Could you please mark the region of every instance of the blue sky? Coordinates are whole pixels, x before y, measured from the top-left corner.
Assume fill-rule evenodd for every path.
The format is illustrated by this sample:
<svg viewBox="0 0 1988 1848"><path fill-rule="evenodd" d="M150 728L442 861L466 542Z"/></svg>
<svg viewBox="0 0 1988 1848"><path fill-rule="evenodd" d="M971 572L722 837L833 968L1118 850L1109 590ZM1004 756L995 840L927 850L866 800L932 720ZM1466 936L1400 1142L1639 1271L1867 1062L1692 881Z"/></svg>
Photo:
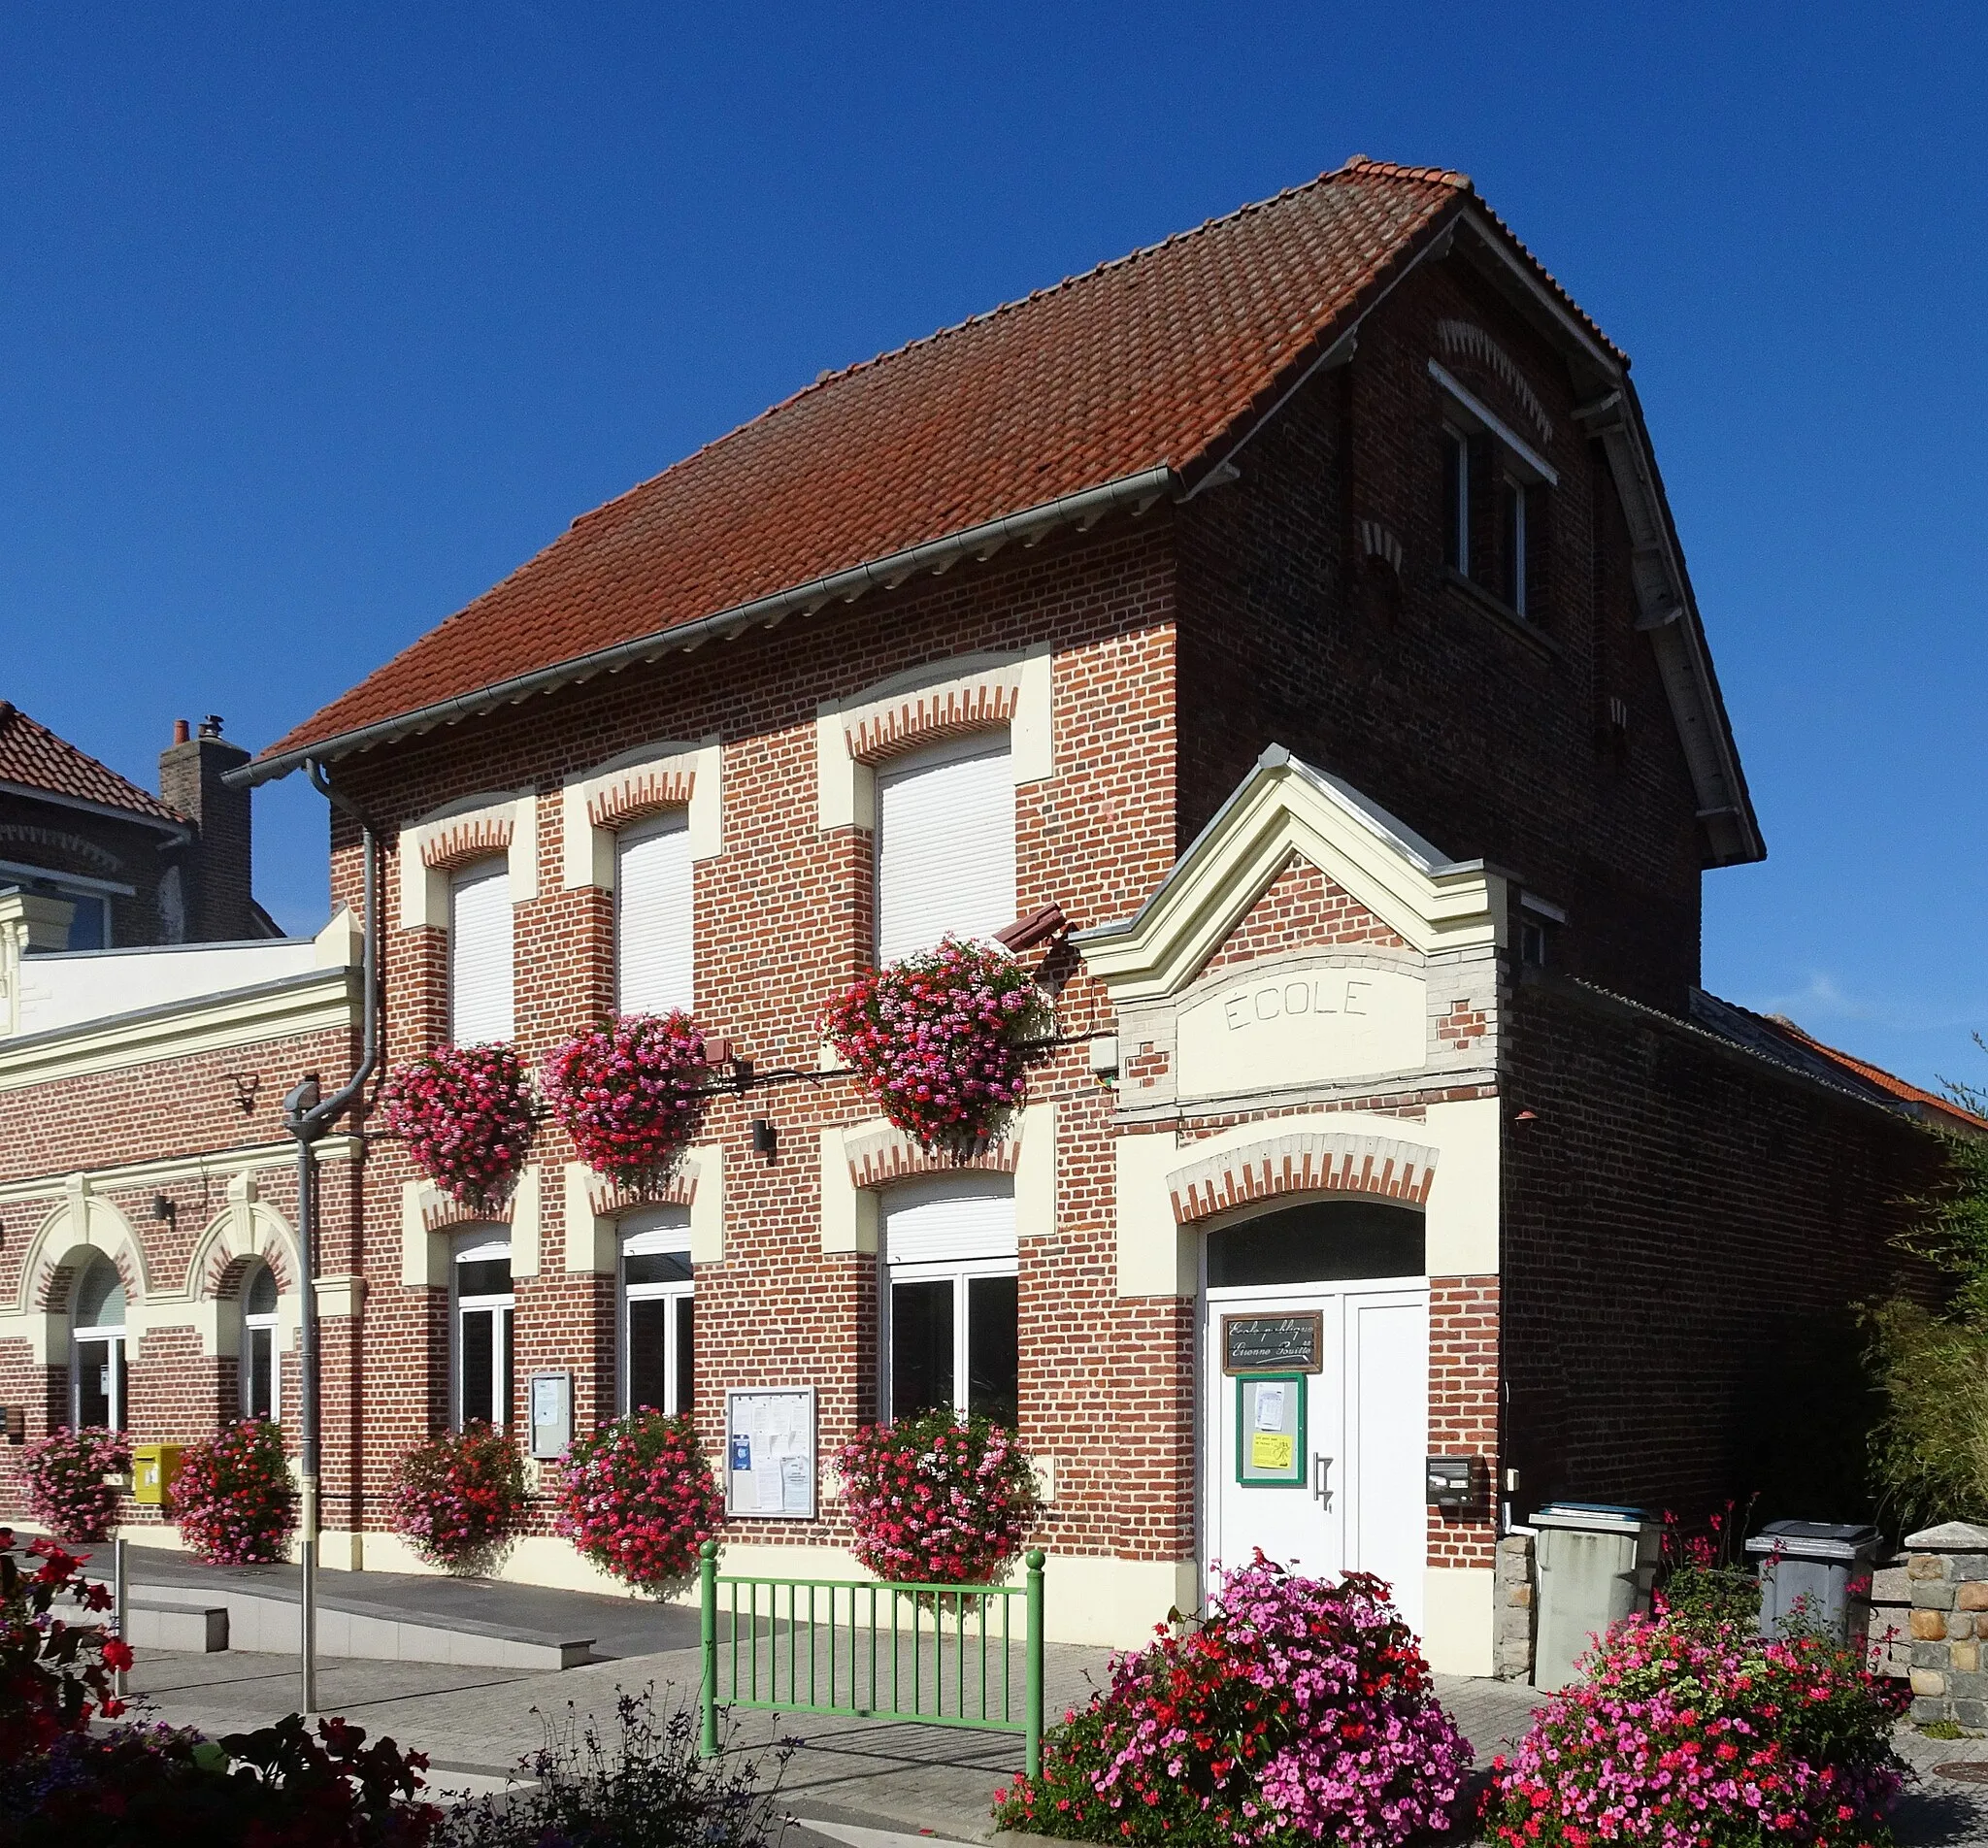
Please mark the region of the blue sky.
<svg viewBox="0 0 1988 1848"><path fill-rule="evenodd" d="M569 520L814 377L1335 166L1350 152L1460 167L1633 357L1772 855L1706 879L1706 983L1921 1079L1988 1076L1969 1034L1988 1025L1982 753L1988 668L1988 370L1980 124L1988 118L1988 9L1098 6L718 9L537 4L249 6L0 6L0 620L7 697L149 787L173 716L223 712L231 736L258 747L555 536ZM296 778L258 798L260 891L286 926L321 917L323 821Z"/></svg>

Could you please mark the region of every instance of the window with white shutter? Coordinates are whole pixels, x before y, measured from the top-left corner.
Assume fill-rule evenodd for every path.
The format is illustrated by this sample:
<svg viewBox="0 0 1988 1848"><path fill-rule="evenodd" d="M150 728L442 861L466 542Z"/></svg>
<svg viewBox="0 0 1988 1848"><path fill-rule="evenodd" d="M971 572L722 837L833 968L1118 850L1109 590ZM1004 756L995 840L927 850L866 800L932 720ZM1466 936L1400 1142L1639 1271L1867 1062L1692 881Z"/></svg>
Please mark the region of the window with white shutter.
<svg viewBox="0 0 1988 1848"><path fill-rule="evenodd" d="M883 1197L885 1403L893 1420L939 1408L983 1415L1011 1430L1016 1422L1018 1400L1018 1305L1017 1242L1011 1176L973 1171L903 1183Z"/></svg>
<svg viewBox="0 0 1988 1848"><path fill-rule="evenodd" d="M454 874L450 881L449 946L449 1040L457 1045L477 1045L514 1037L514 926L507 860L497 859L479 863Z"/></svg>
<svg viewBox="0 0 1988 1848"><path fill-rule="evenodd" d="M616 946L617 1005L622 1012L665 1013L694 1007L693 878L687 812L680 810L623 829L616 842Z"/></svg>
<svg viewBox="0 0 1988 1848"><path fill-rule="evenodd" d="M877 775L877 955L880 965L935 944L946 934L986 940L1016 916L1013 776L1007 733L957 740L892 762Z"/></svg>

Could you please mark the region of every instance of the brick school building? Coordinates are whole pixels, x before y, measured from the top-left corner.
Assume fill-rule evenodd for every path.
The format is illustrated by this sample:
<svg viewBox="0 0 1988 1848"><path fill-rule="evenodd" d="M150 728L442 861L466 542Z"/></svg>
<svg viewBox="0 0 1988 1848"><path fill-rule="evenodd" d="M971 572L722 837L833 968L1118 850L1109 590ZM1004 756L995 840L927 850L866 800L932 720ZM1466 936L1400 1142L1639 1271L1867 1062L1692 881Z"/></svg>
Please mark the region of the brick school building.
<svg viewBox="0 0 1988 1848"><path fill-rule="evenodd" d="M1899 1201L1935 1172L1926 1101L1699 989L1700 879L1765 853L1627 361L1459 175L1357 159L1310 183L818 382L604 507L260 755L253 781L318 764L380 837L385 1057L505 1039L531 1059L606 1013L683 1006L731 1048L694 1146L662 1187L625 1193L586 1169L549 1124L501 1212L472 1216L378 1137L325 1147L326 1563L405 1570L382 1486L411 1444L467 1416L527 1422L535 1380L559 1380L576 1430L643 1402L693 1412L728 1481L730 1566L834 1576L855 1572L826 1459L858 1425L940 1403L1014 1422L1044 1481L1052 1635L1130 1643L1254 1546L1307 1569L1380 1571L1442 1668L1491 1670L1498 1534L1552 1495L1697 1508L1758 1476L1760 1380L1851 1301L1891 1286ZM1 1044L0 1174L0 1390L35 1430L81 1412L111 1267L134 1429L179 1438L293 1387L294 1214L273 1101L305 1069L337 1082L357 1060L360 835L343 814L331 828L337 923L294 982L328 1011L249 1021L266 1000L202 998L226 1017L77 1072ZM982 939L1053 905L1069 926L1020 952L1055 1004L1061 1042L1008 1134L964 1166L920 1151L822 1051L821 1009L859 972L954 933ZM795 1396L801 1476L731 1468L741 1394ZM540 1582L596 1583L544 1520L506 1569Z"/></svg>

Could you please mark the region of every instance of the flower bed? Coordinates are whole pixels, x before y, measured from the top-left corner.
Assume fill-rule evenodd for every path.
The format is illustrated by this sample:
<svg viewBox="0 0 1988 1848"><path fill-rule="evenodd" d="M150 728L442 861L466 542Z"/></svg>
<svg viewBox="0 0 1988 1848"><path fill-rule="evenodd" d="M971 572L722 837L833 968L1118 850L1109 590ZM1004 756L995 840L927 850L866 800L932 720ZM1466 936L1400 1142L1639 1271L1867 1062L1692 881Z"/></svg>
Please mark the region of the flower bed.
<svg viewBox="0 0 1988 1848"><path fill-rule="evenodd" d="M1040 1779L1018 1776L995 1805L998 1826L1074 1839L1191 1844L1334 1842L1394 1846L1449 1828L1458 1807L1472 1750L1431 1691L1427 1666L1380 1580L1355 1573L1333 1585L1290 1574L1258 1553L1252 1565L1221 1574L1209 1618L1183 1634L1161 1629L1146 1650L1114 1658L1110 1683L1046 1739Z"/></svg>
<svg viewBox="0 0 1988 1848"><path fill-rule="evenodd" d="M104 1482L106 1473L129 1474L132 1460L129 1441L123 1435L89 1426L76 1431L62 1426L24 1450L32 1512L57 1534L73 1541L99 1542L109 1538L116 1519L119 1490Z"/></svg>
<svg viewBox="0 0 1988 1848"><path fill-rule="evenodd" d="M84 1732L93 1717L115 1718L124 1709L112 1691L111 1671L131 1666L129 1645L105 1634L99 1616L94 1626L71 1627L52 1613L58 1599L65 1598L84 1610L101 1613L112 1603L108 1587L82 1578L77 1558L52 1541L38 1538L17 1553L13 1530L0 1528L0 1766L11 1766L50 1750L63 1735Z"/></svg>
<svg viewBox="0 0 1988 1848"><path fill-rule="evenodd" d="M723 1516L722 1497L689 1417L644 1409L610 1424L574 1441L562 1469L556 1502L556 1529L595 1565L638 1589L660 1592L687 1578L696 1567L700 1545L716 1534Z"/></svg>
<svg viewBox="0 0 1988 1848"><path fill-rule="evenodd" d="M295 1496L279 1428L266 1420L250 1418L228 1428L209 1442L186 1447L170 1489L170 1505L182 1540L204 1560L228 1565L266 1563L283 1559L295 1522Z"/></svg>
<svg viewBox="0 0 1988 1848"><path fill-rule="evenodd" d="M478 1572L494 1565L494 1556L519 1532L528 1506L522 1461L511 1432L478 1420L460 1431L441 1434L402 1457L389 1485L389 1506L394 1527L425 1562L455 1572Z"/></svg>
<svg viewBox="0 0 1988 1848"><path fill-rule="evenodd" d="M1007 1432L983 1418L959 1419L938 1410L889 1426L866 1427L837 1452L836 1466L845 1487L844 1504L854 1531L853 1551L867 1568L887 1581L939 1584L986 1584L1017 1550L1039 1512L1039 1497L1030 1462Z"/></svg>
<svg viewBox="0 0 1988 1848"><path fill-rule="evenodd" d="M484 1211L502 1204L521 1168L535 1125L526 1068L514 1046L500 1044L444 1048L392 1068L381 1090L378 1114L383 1130L402 1140L415 1166L447 1193L474 1210Z"/></svg>
<svg viewBox="0 0 1988 1848"><path fill-rule="evenodd" d="M1635 1617L1616 1627L1586 1660L1586 1677L1554 1697L1509 1761L1497 1759L1484 1815L1490 1839L1516 1848L1585 1848L1605 1842L1746 1848L1781 1843L1845 1848L1890 1841L1881 1815L1901 1787L1902 1765L1890 1747L1890 1727L1908 1694L1864 1670L1856 1652L1812 1630L1768 1641L1739 1623L1708 1621L1695 1612L1690 1622Z"/></svg>
<svg viewBox="0 0 1988 1848"><path fill-rule="evenodd" d="M664 1016L639 1014L618 1016L610 1027L580 1033L551 1050L544 1065L544 1091L552 1115L571 1134L580 1160L597 1172L622 1178L666 1171L694 1134L702 1113L706 1068L705 1038L688 1015L679 1011Z"/></svg>
<svg viewBox="0 0 1988 1848"><path fill-rule="evenodd" d="M858 979L830 1006L823 1017L823 1034L877 1099L888 1120L926 1147L964 1156L1001 1131L1026 1096L1028 1070L1048 1056L1042 1042L1053 1028L1053 1011L1027 971L1003 951L948 936L936 948L907 957Z"/></svg>

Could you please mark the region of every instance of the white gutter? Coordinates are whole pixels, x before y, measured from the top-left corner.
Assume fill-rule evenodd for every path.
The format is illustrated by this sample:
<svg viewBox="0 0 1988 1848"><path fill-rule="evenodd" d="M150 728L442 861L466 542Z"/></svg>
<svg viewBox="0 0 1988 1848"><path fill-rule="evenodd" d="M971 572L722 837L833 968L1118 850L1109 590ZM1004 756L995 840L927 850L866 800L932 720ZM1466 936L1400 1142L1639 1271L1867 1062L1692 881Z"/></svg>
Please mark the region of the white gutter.
<svg viewBox="0 0 1988 1848"><path fill-rule="evenodd" d="M230 771L222 778L233 787L253 787L288 775L309 760L327 762L610 672L699 646L715 637L735 639L754 624L771 628L798 610L808 614L833 601L852 602L873 588L891 588L919 572L939 573L967 556L985 558L1012 540L1039 541L1056 527L1076 521L1087 527L1123 505L1142 514L1158 499L1177 493L1180 479L1171 467L1162 465L878 558L739 606L537 670Z"/></svg>

